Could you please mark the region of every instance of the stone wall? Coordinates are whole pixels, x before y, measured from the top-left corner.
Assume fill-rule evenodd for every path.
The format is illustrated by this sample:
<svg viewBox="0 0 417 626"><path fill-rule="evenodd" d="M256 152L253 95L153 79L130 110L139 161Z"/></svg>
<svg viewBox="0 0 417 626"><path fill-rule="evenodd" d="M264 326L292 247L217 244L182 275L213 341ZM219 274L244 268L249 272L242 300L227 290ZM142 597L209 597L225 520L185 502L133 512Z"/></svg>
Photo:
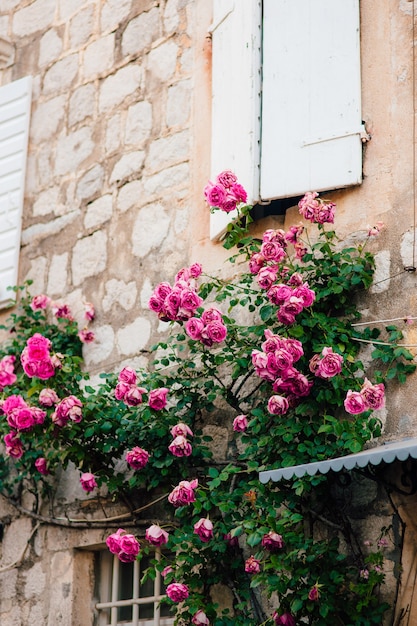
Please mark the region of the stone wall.
<svg viewBox="0 0 417 626"><path fill-rule="evenodd" d="M200 193L210 173L210 40L207 34L211 18L211 0L0 0L0 35L9 39L15 47L14 62L0 73L1 84L32 74L34 87L19 280L33 279L32 294L45 292L57 301L69 303L76 315L81 315L83 301L94 302L98 316L93 328L98 341L85 347L86 364L92 373L146 364L148 348L164 331L146 305L154 284L172 278L180 267L199 260L211 271L221 268L226 252L208 239L208 214ZM372 140L364 146L364 184L331 194L338 205L337 225L345 237L358 236L380 218L388 227L372 246L377 255L377 283L370 298L362 303L366 319L380 320L415 315L416 274L403 270L414 263L415 213L415 147L413 141L414 104L412 2L402 1L361 0L363 117ZM6 528L0 556L0 623L6 625L88 626L92 616L92 554L77 549L102 543L105 531L81 531L39 526L40 520L19 517L14 509L1 501L0 516ZM410 396L416 392L416 377L405 390L395 389L389 400L386 415L386 436L392 438L415 433L417 418ZM207 429L226 447L224 424L214 422ZM283 221L280 217L254 225L255 232ZM414 326L406 327L406 344L417 344ZM285 226L300 221L296 209L287 212ZM72 491L69 477L65 496L75 500L83 495ZM331 97L331 85L324 85L324 97Z"/></svg>

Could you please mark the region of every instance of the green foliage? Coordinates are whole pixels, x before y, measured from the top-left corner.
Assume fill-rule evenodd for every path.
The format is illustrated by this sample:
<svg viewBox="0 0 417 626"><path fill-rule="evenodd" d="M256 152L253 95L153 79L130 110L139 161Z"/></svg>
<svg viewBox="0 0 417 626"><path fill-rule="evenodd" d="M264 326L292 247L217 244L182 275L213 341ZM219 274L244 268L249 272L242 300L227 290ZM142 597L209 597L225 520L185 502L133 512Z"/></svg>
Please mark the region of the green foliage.
<svg viewBox="0 0 417 626"><path fill-rule="evenodd" d="M115 398L116 374L102 374L100 385L91 385L82 367L81 346L76 323L65 319L51 320L48 310L32 310L26 289L19 290L20 304L3 328L11 337L2 344L0 356L15 355L17 382L3 390L3 398L19 393L31 406L37 403L41 389L54 387L60 399L73 393L82 400L82 419L58 428L51 419L55 407L47 408L45 422L19 434L25 449L20 459L3 456L0 465L1 492L16 499L21 486L50 495L54 488L53 476L41 476L33 464L39 456L46 458L50 472L71 462L82 472L90 472L116 497L143 494L149 501L172 488L181 480L199 480L195 503L175 509L167 502L167 518L174 515L167 553L152 565L160 570L170 564L173 569L164 582L184 582L191 592L178 618L189 624L197 610L203 610L213 626L272 624L259 599L259 590L279 601L279 613L290 612L300 624L357 626L380 623L387 608L377 593L384 580L382 549L365 554L358 546L347 516L332 498L332 476L314 476L271 485L260 485L258 471L331 458L361 450L368 440L381 434L381 420L369 408L354 416L346 412L343 405L348 391L359 392L368 373L360 359L362 341L373 343L372 379L389 389L414 371L413 355L397 344L402 336L400 329L388 325L383 336L375 329L353 325L359 320L358 296L371 285L375 260L364 246L343 248L334 233L319 226L315 244L306 243L307 252L300 261L288 255L279 267L290 275L299 273L315 294L315 303L302 309L293 324L283 324L277 317L277 308L257 285L251 272L243 272L234 283L206 276L198 291L203 300L221 308L227 329L226 341L213 348L187 336L181 323L170 323L168 336L156 346L149 370L138 371L139 383L147 392L163 387L169 389L169 402L163 410L153 410L145 400L134 408ZM302 342L303 353L296 366L313 385L307 393L291 403L285 415L271 414L266 406L273 393L271 380L259 377L252 364L252 350L259 350L266 332ZM62 354L62 367L47 381L27 377L18 361L28 339L37 332L51 340L53 352ZM226 463L214 461L202 429L208 416L220 413L231 421L238 415L247 415L247 431L236 434ZM226 248L240 244L233 261L249 258L260 249L261 242L250 238L246 230L250 217L249 210L227 233ZM344 360L339 374L323 378L314 375L310 360L328 346ZM181 421L194 431L191 456L175 457L167 449L172 440L170 430ZM129 471L123 461L125 453L137 445L151 452L148 464L141 470ZM228 609L217 606L210 591L217 583L229 587L233 599ZM213 538L203 543L193 529L200 518L210 518L214 527ZM271 550L263 544L269 533L282 538L282 547ZM251 554L259 563L259 573L245 573L245 561ZM4 417L0 429L3 435L11 430ZM311 589L316 586L318 597L311 599ZM144 543L143 554L150 552Z"/></svg>

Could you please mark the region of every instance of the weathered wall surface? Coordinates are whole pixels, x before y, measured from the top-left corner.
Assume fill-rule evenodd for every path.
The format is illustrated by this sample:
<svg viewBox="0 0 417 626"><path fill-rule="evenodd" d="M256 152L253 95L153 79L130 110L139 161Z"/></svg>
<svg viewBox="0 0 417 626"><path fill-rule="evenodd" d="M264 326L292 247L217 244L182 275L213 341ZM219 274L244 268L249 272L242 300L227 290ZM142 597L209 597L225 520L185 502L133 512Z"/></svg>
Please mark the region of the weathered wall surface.
<svg viewBox="0 0 417 626"><path fill-rule="evenodd" d="M210 173L210 42L206 32L212 16L210 0L2 0L0 4L0 36L6 36L15 46L14 64L0 72L2 85L31 73L34 87L21 253L20 280L33 279L32 293L44 292L80 312L84 301L94 302L98 314L94 329L98 340L84 349L87 365L93 373L146 362L146 351L162 331L146 303L156 282L172 279L180 267L197 260L214 272L226 256L221 247L208 241L208 215L200 193ZM416 274L403 268L415 265L416 179L414 134L415 101L414 87L412 3L404 1L361 0L363 119L372 138L364 147L364 181L361 186L331 194L338 205L337 226L345 237L360 237L379 219L388 226L372 245L378 257L377 282L364 305L365 319L378 320L416 315ZM1 548L0 575L0 622L6 626L29 624L71 626L90 623L91 607L85 605L92 578L90 557L73 549L102 542L103 532L42 528L32 537L35 520L20 517L8 525ZM416 376L404 389L389 395L385 417L388 438L414 434L417 421L412 397L416 391ZM417 344L415 328L407 325L405 343ZM288 211L285 225L300 221L296 210ZM1 502L1 515L12 519L16 512ZM18 560L26 547L24 566L8 569L8 565ZM283 220L271 218L270 222L254 225L257 231ZM217 423L211 429L222 440L226 431ZM324 97L331 97L331 85L323 85ZM87 585L79 585L80 571Z"/></svg>

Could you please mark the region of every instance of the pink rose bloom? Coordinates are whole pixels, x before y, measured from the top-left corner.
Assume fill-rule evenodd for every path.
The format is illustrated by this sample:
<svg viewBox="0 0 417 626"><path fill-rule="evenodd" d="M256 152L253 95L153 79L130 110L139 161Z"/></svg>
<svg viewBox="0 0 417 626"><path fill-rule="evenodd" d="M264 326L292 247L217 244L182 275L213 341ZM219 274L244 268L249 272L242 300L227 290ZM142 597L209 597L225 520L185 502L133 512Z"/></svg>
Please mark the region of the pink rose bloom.
<svg viewBox="0 0 417 626"><path fill-rule="evenodd" d="M131 387L132 386L127 383L123 382L118 382L114 390L114 394L117 400L122 401L123 401L127 393L130 389Z"/></svg>
<svg viewBox="0 0 417 626"><path fill-rule="evenodd" d="M261 288L269 290L273 283L276 281L278 272L276 267L269 266L265 266L260 269L257 276L257 282Z"/></svg>
<svg viewBox="0 0 417 626"><path fill-rule="evenodd" d="M52 308L53 313L56 318L61 319L67 319L71 321L75 320L74 319L69 306L66 304L61 304L55 303Z"/></svg>
<svg viewBox="0 0 417 626"><path fill-rule="evenodd" d="M194 533L198 535L198 536L202 542L208 542L212 539L213 535L213 524L209 519L205 518L201 518L194 526Z"/></svg>
<svg viewBox="0 0 417 626"><path fill-rule="evenodd" d="M238 201L236 197L230 193L231 194L227 194L226 198L221 204L218 208L227 213L229 213L237 208Z"/></svg>
<svg viewBox="0 0 417 626"><path fill-rule="evenodd" d="M300 372L296 372L296 374L290 379L289 392L298 397L304 397L309 395L313 383L308 380L305 375Z"/></svg>
<svg viewBox="0 0 417 626"><path fill-rule="evenodd" d="M168 295L172 292L172 288L170 284L168 282L164 281L157 285L153 293L158 299L164 301Z"/></svg>
<svg viewBox="0 0 417 626"><path fill-rule="evenodd" d="M218 183L227 189L228 189L237 183L238 178L237 177L231 170L225 170L218 174L216 178L216 182Z"/></svg>
<svg viewBox="0 0 417 626"><path fill-rule="evenodd" d="M265 341L261 345L262 349L266 352L274 352L285 345L284 343L286 340L278 335L275 335L271 330L267 329L264 331Z"/></svg>
<svg viewBox="0 0 417 626"><path fill-rule="evenodd" d="M301 299L304 307L308 307L312 305L315 300L315 292L309 288L308 283L303 283L302 285L295 288L293 295L296 297Z"/></svg>
<svg viewBox="0 0 417 626"><path fill-rule="evenodd" d="M206 345L210 346L214 343L220 343L226 339L227 333L227 328L221 321L213 320L206 325L202 333L202 340Z"/></svg>
<svg viewBox="0 0 417 626"><path fill-rule="evenodd" d="M145 537L151 544L155 546L159 546L167 544L169 537L168 533L159 526L154 524L147 529L145 533Z"/></svg>
<svg viewBox="0 0 417 626"><path fill-rule="evenodd" d="M166 593L169 599L175 602L181 602L188 598L188 589L187 585L183 585L182 583L171 583L166 589Z"/></svg>
<svg viewBox="0 0 417 626"><path fill-rule="evenodd" d="M202 265L199 263L195 263L191 265L189 269L190 273L190 276L195 279L199 277L202 273Z"/></svg>
<svg viewBox="0 0 417 626"><path fill-rule="evenodd" d="M253 556L250 556L245 562L245 572L252 574L256 574L260 572L260 561Z"/></svg>
<svg viewBox="0 0 417 626"><path fill-rule="evenodd" d="M66 421L70 420L79 423L82 419L82 408L83 404L75 395L71 395L66 397L59 402L56 407L56 415L59 421L66 420Z"/></svg>
<svg viewBox="0 0 417 626"><path fill-rule="evenodd" d="M356 391L348 390L346 397L344 401L344 406L346 411L351 414L359 414L364 412L367 408L365 401L361 393Z"/></svg>
<svg viewBox="0 0 417 626"><path fill-rule="evenodd" d="M81 485L82 489L88 493L92 491L97 487L97 483L95 477L92 473L88 472L86 472L81 475L80 480Z"/></svg>
<svg viewBox="0 0 417 626"><path fill-rule="evenodd" d="M315 213L315 222L320 224L329 223L334 223L334 219L336 206L334 202L324 202L322 201L317 209Z"/></svg>
<svg viewBox="0 0 417 626"><path fill-rule="evenodd" d="M11 355L7 355L1 359L0 364L0 390L15 383L17 378L14 372L15 356Z"/></svg>
<svg viewBox="0 0 417 626"><path fill-rule="evenodd" d="M140 447L136 446L131 450L126 453L126 461L130 467L136 470L139 470L144 468L148 462L150 454L144 449Z"/></svg>
<svg viewBox="0 0 417 626"><path fill-rule="evenodd" d="M161 410L165 408L167 404L167 396L169 389L162 387L149 392L148 403L149 407L155 410Z"/></svg>
<svg viewBox="0 0 417 626"><path fill-rule="evenodd" d="M293 294L293 289L289 286L285 284L274 284L268 289L267 294L268 299L274 304L278 306L284 304Z"/></svg>
<svg viewBox="0 0 417 626"><path fill-rule="evenodd" d="M185 437L189 436L193 436L193 431L191 430L189 426L184 423L179 423L173 427L170 432L171 434L174 438L180 435L182 435Z"/></svg>
<svg viewBox="0 0 417 626"><path fill-rule="evenodd" d="M263 256L259 253L254 253L249 261L249 270L251 274L257 274L264 265L265 264L265 260Z"/></svg>
<svg viewBox="0 0 417 626"><path fill-rule="evenodd" d="M285 231L281 229L267 229L263 234L262 240L265 244L265 242L275 242L279 243L282 247L286 247Z"/></svg>
<svg viewBox="0 0 417 626"><path fill-rule="evenodd" d="M246 416L244 415L239 415L234 419L233 424L233 430L236 432L245 432L248 426L248 421Z"/></svg>
<svg viewBox="0 0 417 626"><path fill-rule="evenodd" d="M308 599L311 601L317 602L319 599L320 595L319 588L317 584L315 584L310 590L308 594Z"/></svg>
<svg viewBox="0 0 417 626"><path fill-rule="evenodd" d="M59 398L57 394L54 389L50 388L45 388L40 391L39 397L39 403L44 406L49 407L53 406L59 402Z"/></svg>
<svg viewBox="0 0 417 626"><path fill-rule="evenodd" d="M40 457L35 460L35 466L39 473L43 475L48 475L49 473L47 466L47 462L45 458L44 457Z"/></svg>
<svg viewBox="0 0 417 626"><path fill-rule="evenodd" d="M195 317L191 317L185 324L185 330L187 334L191 339L196 340L200 340L205 326L203 320Z"/></svg>
<svg viewBox="0 0 417 626"><path fill-rule="evenodd" d="M268 354L264 352L254 349L251 354L252 363L255 368L257 375L268 380L273 380L274 376L270 372L267 367L268 363Z"/></svg>
<svg viewBox="0 0 417 626"><path fill-rule="evenodd" d="M7 418L7 421L9 425L17 430L22 431L29 430L34 427L36 423L33 412L30 407L24 408L16 409L9 414Z"/></svg>
<svg viewBox="0 0 417 626"><path fill-rule="evenodd" d="M191 289L183 289L181 295L181 308L187 310L193 312L199 307L200 307L203 302L202 298L197 294L195 290Z"/></svg>
<svg viewBox="0 0 417 626"><path fill-rule="evenodd" d="M283 341L285 350L289 352L291 355L294 363L298 361L302 357L304 353L302 344L299 340L291 338L284 338Z"/></svg>
<svg viewBox="0 0 417 626"><path fill-rule="evenodd" d="M302 260L305 255L306 255L308 251L306 246L302 243L297 241L294 245L294 249L295 255L297 259Z"/></svg>
<svg viewBox="0 0 417 626"><path fill-rule="evenodd" d="M44 309L46 309L49 305L51 301L49 297L43 294L33 296L30 306L33 311Z"/></svg>
<svg viewBox="0 0 417 626"><path fill-rule="evenodd" d="M222 321L223 317L221 311L214 307L212 307L202 312L201 319L205 325L209 324L210 322L217 321Z"/></svg>
<svg viewBox="0 0 417 626"><path fill-rule="evenodd" d="M303 284L303 277L300 273L296 272L294 272L291 276L288 281L288 284L295 287L300 286Z"/></svg>
<svg viewBox="0 0 417 626"><path fill-rule="evenodd" d="M289 407L289 403L287 399L283 396L279 395L274 395L269 398L268 403L268 410L270 414L277 415L282 415L287 412Z"/></svg>
<svg viewBox="0 0 417 626"><path fill-rule="evenodd" d="M231 194L237 202L238 203L246 203L247 201L247 193L243 186L238 183L234 183L230 188L230 192Z"/></svg>
<svg viewBox="0 0 417 626"><path fill-rule="evenodd" d="M271 531L264 535L262 539L262 546L266 549L272 552L283 548L285 544L281 535L273 531Z"/></svg>
<svg viewBox="0 0 417 626"><path fill-rule="evenodd" d="M299 213L307 220L314 221L315 213L319 205L319 201L317 200L318 194L317 192L307 192L298 204L299 209Z"/></svg>
<svg viewBox="0 0 417 626"><path fill-rule="evenodd" d="M46 416L46 411L45 411L38 407L32 407L32 412L34 420L36 425L40 425L44 423Z"/></svg>
<svg viewBox="0 0 417 626"><path fill-rule="evenodd" d="M168 447L169 451L176 457L189 457L192 453L192 447L186 438L182 435L178 435L171 443Z"/></svg>
<svg viewBox="0 0 417 626"><path fill-rule="evenodd" d="M42 361L40 360L48 359L50 355L49 352L51 345L51 341L39 333L35 333L34 335L27 340L27 356L29 360Z"/></svg>
<svg viewBox="0 0 417 626"><path fill-rule="evenodd" d="M139 543L133 534L125 534L120 537L120 552L118 555L119 559L124 562L129 562L134 561L140 550L140 545Z"/></svg>
<svg viewBox="0 0 417 626"><path fill-rule="evenodd" d="M27 407L28 406L26 402L23 397L19 395L14 394L9 396L3 401L1 409L7 415L13 410L19 408Z"/></svg>
<svg viewBox="0 0 417 626"><path fill-rule="evenodd" d="M275 611L273 615L273 618L276 626L296 626L296 622L294 616L290 613L285 613L280 615Z"/></svg>
<svg viewBox="0 0 417 626"><path fill-rule="evenodd" d="M289 243L295 244L303 232L304 228L301 224L297 226L291 226L289 230L285 233L285 240Z"/></svg>
<svg viewBox="0 0 417 626"><path fill-rule="evenodd" d="M95 312L94 305L91 303L86 303L85 306L84 317L87 321L92 322L95 318Z"/></svg>
<svg viewBox="0 0 417 626"><path fill-rule="evenodd" d="M286 251L278 242L274 241L263 242L261 246L260 253L266 261L274 261L280 263L284 259L286 255Z"/></svg>
<svg viewBox="0 0 417 626"><path fill-rule="evenodd" d="M5 435L4 437L5 451L6 455L16 459L20 459L23 454L23 446L21 441L19 437L14 431Z"/></svg>
<svg viewBox="0 0 417 626"><path fill-rule="evenodd" d="M78 336L81 342L84 343L91 343L95 340L95 336L94 332L86 328L84 328L78 332Z"/></svg>
<svg viewBox="0 0 417 626"><path fill-rule="evenodd" d="M139 387L132 385L128 388L122 399L128 406L136 406L140 405L143 401L143 394L147 391L143 388ZM121 384L123 383L118 383Z"/></svg>
<svg viewBox="0 0 417 626"><path fill-rule="evenodd" d="M321 353L322 356L318 362L316 372L315 370L315 375L321 378L330 378L341 373L342 370L343 358L340 354L334 353L332 347L324 347Z"/></svg>
<svg viewBox="0 0 417 626"><path fill-rule="evenodd" d="M112 534L108 536L106 540L106 544L110 552L117 555L121 550L120 545L120 538L122 533L126 533L124 529L118 529L117 532Z"/></svg>
<svg viewBox="0 0 417 626"><path fill-rule="evenodd" d="M225 187L221 184L213 185L212 183L208 183L204 189L204 194L207 202L211 207L215 207L220 208L225 201L227 197L227 191Z"/></svg>
<svg viewBox="0 0 417 626"><path fill-rule="evenodd" d="M199 480L195 479L189 482L185 480L180 482L173 490L168 497L168 501L172 504L177 507L190 504L196 500L194 491L198 485L198 481Z"/></svg>
<svg viewBox="0 0 417 626"><path fill-rule="evenodd" d="M195 626L209 626L210 623L208 618L204 611L200 610L198 610L194 615L192 619L192 624Z"/></svg>
<svg viewBox="0 0 417 626"><path fill-rule="evenodd" d="M363 398L367 408L369 408L373 410L377 410L383 408L385 403L385 395L383 383L372 385L366 377L360 393Z"/></svg>
<svg viewBox="0 0 417 626"><path fill-rule="evenodd" d="M164 304L164 300L158 298L154 295L152 295L148 301L148 305L149 309L159 314L162 310L163 312Z"/></svg>
<svg viewBox="0 0 417 626"><path fill-rule="evenodd" d="M118 380L119 382L123 382L129 384L129 385L136 384L137 380L137 375L136 371L132 368L128 367L124 367L120 372L118 376Z"/></svg>

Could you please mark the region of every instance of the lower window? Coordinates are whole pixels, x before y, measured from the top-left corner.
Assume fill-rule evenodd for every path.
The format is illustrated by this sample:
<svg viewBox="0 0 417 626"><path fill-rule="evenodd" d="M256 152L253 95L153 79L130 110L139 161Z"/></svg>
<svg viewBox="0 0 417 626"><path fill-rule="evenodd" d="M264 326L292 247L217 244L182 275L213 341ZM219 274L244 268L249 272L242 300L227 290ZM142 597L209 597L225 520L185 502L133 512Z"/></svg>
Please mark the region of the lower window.
<svg viewBox="0 0 417 626"><path fill-rule="evenodd" d="M117 557L106 550L97 553L97 574L96 579L98 583L96 592L99 599L95 606L96 614L95 626L169 626L175 623L168 605L159 603L164 596L165 590L160 574L157 570L154 581L149 578L144 582L140 583L142 573L150 566L150 557L144 556L141 560L130 563L121 563Z"/></svg>

